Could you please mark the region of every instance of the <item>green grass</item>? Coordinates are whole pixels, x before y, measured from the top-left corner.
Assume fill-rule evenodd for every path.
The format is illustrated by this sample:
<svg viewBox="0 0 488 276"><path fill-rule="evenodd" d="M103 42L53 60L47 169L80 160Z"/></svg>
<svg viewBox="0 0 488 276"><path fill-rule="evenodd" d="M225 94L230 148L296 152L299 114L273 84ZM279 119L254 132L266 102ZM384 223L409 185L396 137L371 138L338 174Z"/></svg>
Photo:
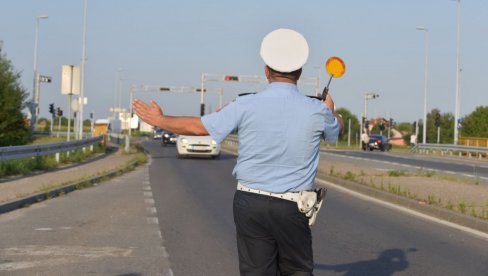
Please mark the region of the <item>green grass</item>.
<svg viewBox="0 0 488 276"><path fill-rule="evenodd" d="M0 177L4 177L16 175L25 175L32 172L37 171L47 171L56 168L61 164L76 163L84 160L97 153L104 152L106 147L99 145L95 145L92 153L88 148L84 153L81 149L72 152L68 155L67 153L60 153L60 163L58 164L55 159L55 155L51 155L34 157L14 160L4 161L0 161Z"/></svg>

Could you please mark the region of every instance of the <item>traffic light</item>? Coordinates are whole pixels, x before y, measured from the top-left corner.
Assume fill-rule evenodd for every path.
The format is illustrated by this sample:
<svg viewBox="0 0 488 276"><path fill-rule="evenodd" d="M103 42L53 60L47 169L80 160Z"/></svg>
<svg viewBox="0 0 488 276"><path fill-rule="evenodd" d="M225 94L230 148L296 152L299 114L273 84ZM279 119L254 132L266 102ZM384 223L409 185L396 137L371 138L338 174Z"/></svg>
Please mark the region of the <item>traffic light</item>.
<svg viewBox="0 0 488 276"><path fill-rule="evenodd" d="M238 81L238 76L234 76L226 75L225 77L225 81Z"/></svg>
<svg viewBox="0 0 488 276"><path fill-rule="evenodd" d="M59 117L63 116L63 112L58 106L57 111L57 116Z"/></svg>
<svg viewBox="0 0 488 276"><path fill-rule="evenodd" d="M415 134L416 130L417 123L415 120L412 124L412 132L414 132Z"/></svg>
<svg viewBox="0 0 488 276"><path fill-rule="evenodd" d="M51 113L54 117L55 113L54 108L54 103L50 103L52 104L49 104L49 113Z"/></svg>
<svg viewBox="0 0 488 276"><path fill-rule="evenodd" d="M203 116L204 116L205 112L205 104L203 103L201 103L200 108L201 106L200 111L200 115Z"/></svg>
<svg viewBox="0 0 488 276"><path fill-rule="evenodd" d="M385 126L383 122L381 122L379 126L379 128L382 132L383 131L385 130Z"/></svg>
<svg viewBox="0 0 488 276"><path fill-rule="evenodd" d="M369 123L370 123L367 119L365 122L365 128L369 130Z"/></svg>
<svg viewBox="0 0 488 276"><path fill-rule="evenodd" d="M441 123L441 118L440 113L436 113L434 122L436 127L440 127Z"/></svg>

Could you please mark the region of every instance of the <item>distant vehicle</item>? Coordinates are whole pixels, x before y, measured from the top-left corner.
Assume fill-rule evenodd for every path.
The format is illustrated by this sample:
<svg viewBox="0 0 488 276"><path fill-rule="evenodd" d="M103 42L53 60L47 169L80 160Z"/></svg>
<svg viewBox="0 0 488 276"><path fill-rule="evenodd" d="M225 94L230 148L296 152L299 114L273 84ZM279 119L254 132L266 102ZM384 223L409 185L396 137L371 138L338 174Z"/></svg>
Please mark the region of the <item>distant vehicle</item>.
<svg viewBox="0 0 488 276"><path fill-rule="evenodd" d="M369 140L367 146L370 151L372 151L376 149L379 150L383 151L387 151L391 150L392 146L390 143L388 138L382 135L378 135L374 134L375 135L369 135Z"/></svg>
<svg viewBox="0 0 488 276"><path fill-rule="evenodd" d="M220 151L221 149L219 144L209 136L193 136L179 135L177 139L176 145L177 149L177 157L180 158L191 156L207 156L215 159L220 157Z"/></svg>
<svg viewBox="0 0 488 276"><path fill-rule="evenodd" d="M153 139L160 139L162 138L163 130L161 129L155 129L153 133Z"/></svg>
<svg viewBox="0 0 488 276"><path fill-rule="evenodd" d="M169 144L176 144L177 136L177 135L171 132L165 130L164 132L163 130L161 145L164 146L168 145Z"/></svg>

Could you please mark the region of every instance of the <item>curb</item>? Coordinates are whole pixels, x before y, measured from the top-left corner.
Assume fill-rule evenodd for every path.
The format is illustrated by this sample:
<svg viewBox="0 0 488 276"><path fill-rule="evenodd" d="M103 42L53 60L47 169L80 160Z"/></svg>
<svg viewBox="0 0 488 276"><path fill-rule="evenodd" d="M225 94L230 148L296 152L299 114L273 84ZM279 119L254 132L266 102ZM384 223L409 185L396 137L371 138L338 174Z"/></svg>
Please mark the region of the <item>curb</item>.
<svg viewBox="0 0 488 276"><path fill-rule="evenodd" d="M64 185L60 187L54 188L44 192L41 192L18 199L11 200L0 204L0 214L2 214L21 208L27 207L33 204L56 197L72 192L76 190L80 190L84 188L95 186L96 184L113 177L120 175L137 167L140 164L136 161L131 161L129 164L121 168L112 170L102 175L97 176L84 180L77 181L73 183Z"/></svg>

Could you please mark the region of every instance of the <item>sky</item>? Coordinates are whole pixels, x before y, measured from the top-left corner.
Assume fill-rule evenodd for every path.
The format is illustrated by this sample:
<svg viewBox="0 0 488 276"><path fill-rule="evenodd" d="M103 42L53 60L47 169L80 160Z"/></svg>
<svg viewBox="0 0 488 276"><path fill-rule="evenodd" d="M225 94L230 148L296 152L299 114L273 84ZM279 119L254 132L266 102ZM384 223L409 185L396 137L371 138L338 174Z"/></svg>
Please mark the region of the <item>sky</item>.
<svg viewBox="0 0 488 276"><path fill-rule="evenodd" d="M346 63L346 73L340 78L331 80L330 91L338 108L343 106L359 117L364 111L364 94L369 93L380 94L379 98L368 101L368 117L392 118L397 122L412 122L423 117L425 69L425 60L427 56L427 111L437 107L444 113L454 113L456 92L457 22L458 3L454 0L353 0L331 1L320 0L298 1L290 0L248 1L214 0L202 1L128 0L87 0L85 83L84 94L88 99L84 114L86 119L92 111L96 119L109 117L111 107L120 105L128 110L130 86L152 85L158 87L199 87L202 74L235 75L256 75L264 78L264 64L259 55L259 48L264 35L278 28L291 28L303 34L310 46L309 60L303 69L302 78L320 77L322 89L329 77L324 68L325 61L332 56L339 56ZM38 70L40 74L52 77L52 83L41 83L40 116L49 117L48 109L50 102L68 112L68 97L61 94L61 65L81 65L83 38L83 14L84 0L1 0L0 19L0 41L2 52L21 75L21 84L32 97L36 18L42 15L50 17L39 21L38 58ZM461 117L469 114L479 106L488 106L488 83L485 79L488 72L488 0L460 0L460 79L459 100ZM168 115L199 116L200 95L196 93L143 92L139 89L134 96L147 101L154 98ZM208 82L204 84L209 91L205 96L207 111L214 111L219 106L219 94L209 92L223 90L223 103L231 101L240 93L260 91L265 85L240 82ZM308 95L316 94L312 85L299 85L302 92ZM425 27L428 32L416 30L417 25Z"/></svg>

